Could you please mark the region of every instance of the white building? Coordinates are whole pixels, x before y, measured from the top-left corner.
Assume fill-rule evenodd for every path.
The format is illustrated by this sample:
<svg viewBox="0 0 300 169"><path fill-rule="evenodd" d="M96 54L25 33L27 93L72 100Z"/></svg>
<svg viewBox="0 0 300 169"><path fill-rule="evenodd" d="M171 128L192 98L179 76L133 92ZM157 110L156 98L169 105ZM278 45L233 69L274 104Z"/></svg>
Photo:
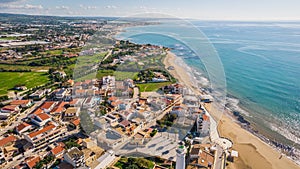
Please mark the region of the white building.
<svg viewBox="0 0 300 169"><path fill-rule="evenodd" d="M185 169L185 156L187 151L184 145L180 145L176 150L176 169Z"/></svg>

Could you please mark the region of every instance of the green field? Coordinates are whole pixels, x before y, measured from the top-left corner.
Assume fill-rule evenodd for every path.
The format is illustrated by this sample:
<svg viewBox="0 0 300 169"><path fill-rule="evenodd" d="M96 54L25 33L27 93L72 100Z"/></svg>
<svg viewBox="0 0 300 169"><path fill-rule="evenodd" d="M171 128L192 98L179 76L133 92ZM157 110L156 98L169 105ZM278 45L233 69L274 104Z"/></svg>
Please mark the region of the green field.
<svg viewBox="0 0 300 169"><path fill-rule="evenodd" d="M47 73L31 72L0 72L0 82L1 80L0 87L0 95L4 95L7 94L8 90L12 89L15 85L20 84L24 84L28 89L37 86L42 85L48 82L49 80L48 75Z"/></svg>
<svg viewBox="0 0 300 169"><path fill-rule="evenodd" d="M160 89L161 87L166 86L172 83L173 82L163 82L159 83L150 83L136 84L140 89L140 92L147 92L156 91Z"/></svg>

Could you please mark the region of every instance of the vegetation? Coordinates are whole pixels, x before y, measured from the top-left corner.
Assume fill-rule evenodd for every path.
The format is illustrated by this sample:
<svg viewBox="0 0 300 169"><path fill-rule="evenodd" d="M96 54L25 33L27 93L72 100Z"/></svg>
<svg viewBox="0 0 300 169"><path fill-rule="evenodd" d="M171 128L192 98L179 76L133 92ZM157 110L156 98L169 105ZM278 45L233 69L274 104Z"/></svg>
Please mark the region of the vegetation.
<svg viewBox="0 0 300 169"><path fill-rule="evenodd" d="M24 84L28 89L41 85L45 84L50 81L47 73L33 72L21 72L23 73L17 72L0 72L0 82L1 80L0 87L0 95L4 95L7 94L8 90L10 90L14 88L17 84Z"/></svg>
<svg viewBox="0 0 300 169"><path fill-rule="evenodd" d="M40 169L44 167L42 166L49 164L54 160L55 160L55 157L51 155L50 156L46 156L43 160L39 161L34 167L36 169Z"/></svg>
<svg viewBox="0 0 300 169"><path fill-rule="evenodd" d="M147 92L156 91L160 89L162 88L160 87L166 86L172 84L172 82L163 82L157 83L159 82L155 83L154 82L152 83L146 83L136 84L139 88L141 92Z"/></svg>
<svg viewBox="0 0 300 169"><path fill-rule="evenodd" d="M151 169L154 167L155 163L147 159L143 158L136 158L128 157L130 158L123 157L114 165L117 167L121 169Z"/></svg>
<svg viewBox="0 0 300 169"><path fill-rule="evenodd" d="M171 114L170 113L166 114L162 119L156 121L157 123L161 128L166 127L171 127L176 119L177 117L177 115L175 114Z"/></svg>
<svg viewBox="0 0 300 169"><path fill-rule="evenodd" d="M156 135L157 131L155 128L150 134L151 137L154 137Z"/></svg>
<svg viewBox="0 0 300 169"><path fill-rule="evenodd" d="M75 138L69 138L69 139L64 141L64 143L67 149L69 149L73 147L78 147L81 145L77 144L77 143Z"/></svg>

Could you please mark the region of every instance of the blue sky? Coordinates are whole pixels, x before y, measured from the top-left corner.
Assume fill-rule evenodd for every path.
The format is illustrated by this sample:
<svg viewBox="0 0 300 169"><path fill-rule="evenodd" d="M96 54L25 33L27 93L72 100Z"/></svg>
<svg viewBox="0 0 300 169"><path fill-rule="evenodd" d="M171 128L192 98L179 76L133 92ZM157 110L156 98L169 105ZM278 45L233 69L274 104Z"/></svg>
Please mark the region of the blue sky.
<svg viewBox="0 0 300 169"><path fill-rule="evenodd" d="M160 13L182 18L189 18L205 20L287 20L300 20L300 0L0 0L0 12L5 13L39 14L44 15L75 16L131 16L144 13Z"/></svg>

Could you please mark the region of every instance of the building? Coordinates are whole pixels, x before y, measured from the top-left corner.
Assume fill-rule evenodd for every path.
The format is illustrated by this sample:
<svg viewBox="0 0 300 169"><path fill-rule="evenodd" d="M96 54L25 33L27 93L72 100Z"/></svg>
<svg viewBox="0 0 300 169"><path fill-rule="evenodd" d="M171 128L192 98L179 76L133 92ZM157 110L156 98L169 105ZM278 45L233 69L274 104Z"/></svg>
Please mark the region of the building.
<svg viewBox="0 0 300 169"><path fill-rule="evenodd" d="M41 113L36 115L35 114L31 116L31 120L32 122L40 127L45 125L49 122L51 121L51 117L47 114L45 113Z"/></svg>
<svg viewBox="0 0 300 169"><path fill-rule="evenodd" d="M17 133L21 135L23 133L28 130L32 128L32 125L29 124L25 122L24 122L20 124L15 128L15 129Z"/></svg>
<svg viewBox="0 0 300 169"><path fill-rule="evenodd" d="M32 106L33 103L32 100L15 100L11 102L10 105L16 105L21 107L22 108L27 108L31 106Z"/></svg>
<svg viewBox="0 0 300 169"><path fill-rule="evenodd" d="M53 108L57 105L57 102L51 101L47 101L45 102L44 102L42 106L39 108L41 109L46 113L50 113Z"/></svg>
<svg viewBox="0 0 300 169"><path fill-rule="evenodd" d="M109 167L115 160L117 158L112 150L111 150L107 152L99 158L96 160L100 163L94 168L97 169L103 169Z"/></svg>
<svg viewBox="0 0 300 169"><path fill-rule="evenodd" d="M80 110L80 108L74 107L69 107L64 113L64 118L63 116L64 121L70 121L78 118Z"/></svg>
<svg viewBox="0 0 300 169"><path fill-rule="evenodd" d="M185 159L186 151L187 151L184 145L180 145L176 150L176 169L185 169Z"/></svg>
<svg viewBox="0 0 300 169"><path fill-rule="evenodd" d="M214 167L214 162L215 160L214 155L215 157L215 152L216 148L213 146L209 144L196 144L191 148L190 155L190 165L195 166L201 168L208 168L210 169Z"/></svg>
<svg viewBox="0 0 300 169"><path fill-rule="evenodd" d="M200 135L200 137L205 137L209 135L210 127L210 120L209 116L204 113L200 114L197 117L197 131Z"/></svg>
<svg viewBox="0 0 300 169"><path fill-rule="evenodd" d="M36 164L41 160L39 156L35 156L37 157L32 157L26 160L26 164L29 169L33 169Z"/></svg>
<svg viewBox="0 0 300 169"><path fill-rule="evenodd" d="M49 125L43 127L43 128L36 131L34 131L26 135L24 135L24 137L28 142L32 143L35 148L41 148L45 147L50 144L54 142L60 138L60 136L64 136L65 135L67 130L66 127L58 127L53 124L49 124Z"/></svg>
<svg viewBox="0 0 300 169"><path fill-rule="evenodd" d="M55 147L52 149L51 150L51 154L57 158L59 158L63 157L63 155L65 151L64 147L63 146L59 144L59 145Z"/></svg>
<svg viewBox="0 0 300 169"><path fill-rule="evenodd" d="M15 146L15 141L16 143L17 139L15 136L11 135L8 135L10 136L5 137L0 140L0 158L1 160L4 159L7 161L8 161L13 158L13 154L18 152L18 150Z"/></svg>
<svg viewBox="0 0 300 169"><path fill-rule="evenodd" d="M56 99L61 100L65 98L65 97L68 92L66 89L62 88L63 89L59 89L55 94Z"/></svg>
<svg viewBox="0 0 300 169"><path fill-rule="evenodd" d="M76 147L73 147L67 151L64 155L63 158L64 156L64 161L65 161L70 164L74 167L77 168L81 166L85 166L84 155L85 154Z"/></svg>

